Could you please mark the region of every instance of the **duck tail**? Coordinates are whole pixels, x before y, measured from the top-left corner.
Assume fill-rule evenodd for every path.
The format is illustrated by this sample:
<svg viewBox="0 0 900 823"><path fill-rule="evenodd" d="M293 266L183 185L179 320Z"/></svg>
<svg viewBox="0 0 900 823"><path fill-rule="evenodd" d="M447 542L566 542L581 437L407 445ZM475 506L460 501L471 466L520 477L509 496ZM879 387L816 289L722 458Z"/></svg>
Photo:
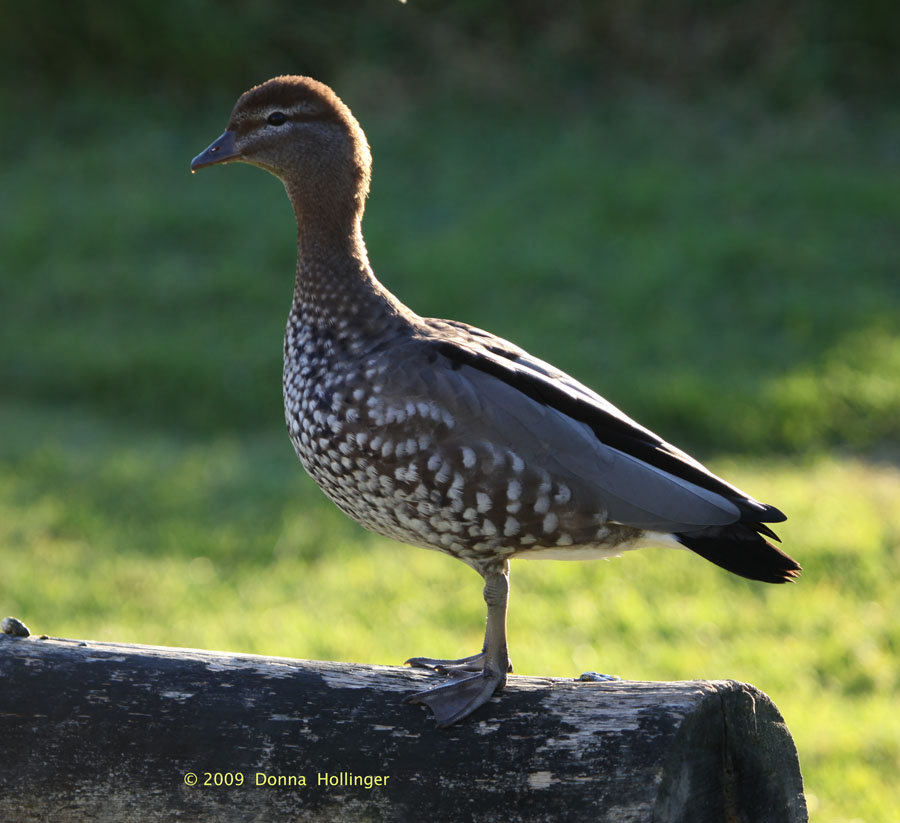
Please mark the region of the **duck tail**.
<svg viewBox="0 0 900 823"><path fill-rule="evenodd" d="M799 577L802 568L794 559L764 538L768 537L778 540L777 535L763 523L739 522L731 525L711 527L695 532L675 534L676 539L683 545L707 560L733 573L748 579L771 583L783 583L792 581Z"/></svg>

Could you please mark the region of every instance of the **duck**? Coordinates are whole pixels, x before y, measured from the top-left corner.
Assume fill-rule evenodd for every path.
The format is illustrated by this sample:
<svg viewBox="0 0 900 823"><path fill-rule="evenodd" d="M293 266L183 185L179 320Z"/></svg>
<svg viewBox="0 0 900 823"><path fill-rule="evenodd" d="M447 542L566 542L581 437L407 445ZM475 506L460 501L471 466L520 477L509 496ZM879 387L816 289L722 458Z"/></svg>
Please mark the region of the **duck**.
<svg viewBox="0 0 900 823"><path fill-rule="evenodd" d="M442 729L471 716L503 688L512 669L506 637L511 559L591 560L651 546L685 549L736 575L774 585L795 580L802 567L771 541L780 542L770 525L787 519L777 507L761 503L630 417L578 380L505 339L459 321L421 317L403 303L374 276L364 241L362 219L371 179L372 156L366 136L352 112L329 86L307 76L279 76L251 88L238 98L224 132L192 161L191 171L238 162L257 166L282 180L297 222L297 265L283 348L283 398L288 434L301 464L321 489L349 517L382 536L456 557L481 575L488 619L481 651L457 660L413 656L406 664L435 672L442 681L405 699L428 708Z"/></svg>

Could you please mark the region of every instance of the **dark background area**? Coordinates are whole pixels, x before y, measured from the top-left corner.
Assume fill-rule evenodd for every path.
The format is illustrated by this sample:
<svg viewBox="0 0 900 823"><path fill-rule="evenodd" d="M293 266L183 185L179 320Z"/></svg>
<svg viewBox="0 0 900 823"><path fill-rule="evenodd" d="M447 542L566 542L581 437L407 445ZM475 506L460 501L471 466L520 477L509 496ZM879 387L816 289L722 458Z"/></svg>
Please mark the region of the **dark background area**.
<svg viewBox="0 0 900 823"><path fill-rule="evenodd" d="M257 2L104 3L53 1L5 5L0 40L4 221L0 344L13 354L0 363L7 398L88 408L146 425L197 432L280 427L280 415L259 407L279 380L276 349L294 255L289 212L267 181L241 172L187 179L183 165L220 131L239 92L277 73L308 73L334 85L360 119L374 147L376 176L365 228L375 272L419 313L454 317L488 327L565 368L668 437L699 452L794 452L836 447L890 457L900 436L900 391L886 375L898 366L896 253L900 221L897 193L900 6L886 2L653 2L555 4L548 2Z"/></svg>
<svg viewBox="0 0 900 823"><path fill-rule="evenodd" d="M78 87L92 83L123 89L190 94L213 86L230 91L255 79L284 72L309 73L333 83L351 64L394 72L412 85L427 85L439 77L452 87L479 91L497 89L526 96L534 83L565 87L573 95L633 80L676 91L694 93L744 83L775 104L801 103L812 94L835 94L862 99L895 94L900 78L900 7L888 0L862 0L850 4L839 0L765 0L749 3L732 0L700 0L555 3L550 0L475 0L400 2L372 0L319 3L264 0L250 4L236 1L188 0L176 3L136 2L112 6L100 0L48 0L32 3L4 3L0 63L19 85Z"/></svg>

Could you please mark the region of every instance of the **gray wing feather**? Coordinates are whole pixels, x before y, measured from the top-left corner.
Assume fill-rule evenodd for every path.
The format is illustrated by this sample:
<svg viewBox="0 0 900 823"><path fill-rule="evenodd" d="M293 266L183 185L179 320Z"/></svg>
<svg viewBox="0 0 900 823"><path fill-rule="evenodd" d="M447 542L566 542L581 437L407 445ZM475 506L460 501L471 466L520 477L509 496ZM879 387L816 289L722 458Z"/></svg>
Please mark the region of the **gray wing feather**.
<svg viewBox="0 0 900 823"><path fill-rule="evenodd" d="M482 399L483 412L475 433L485 434L525 456L527 463L536 460L540 466L585 496L585 506L594 508L601 502L611 520L630 526L668 532L676 532L704 526L729 524L738 521L740 514L738 508L724 497L685 481L601 442L586 424L576 421L559 411L543 406L492 376L464 366L455 373L457 385L465 384Z"/></svg>
<svg viewBox="0 0 900 823"><path fill-rule="evenodd" d="M605 511L608 519L625 525L665 532L689 531L706 526L724 525L736 522L741 515L737 506L721 495L677 477L600 441L589 426L554 408L539 403L498 378L466 365L451 369L445 361L429 362L430 348L411 340L406 352L391 351L392 368L385 375L381 398L387 402L416 398L434 402L453 417L453 427L436 427L432 430L438 446L450 449L484 443L519 454L530 469L543 472L572 489L572 505L586 513ZM567 387L609 407L615 408L569 377Z"/></svg>

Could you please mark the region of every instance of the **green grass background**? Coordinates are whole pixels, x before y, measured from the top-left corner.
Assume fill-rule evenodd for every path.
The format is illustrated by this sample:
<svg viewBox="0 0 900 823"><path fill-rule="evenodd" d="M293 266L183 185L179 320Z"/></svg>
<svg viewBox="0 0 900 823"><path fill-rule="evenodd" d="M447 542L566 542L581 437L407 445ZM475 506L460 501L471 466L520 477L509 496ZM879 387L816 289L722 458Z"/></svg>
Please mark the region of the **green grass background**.
<svg viewBox="0 0 900 823"><path fill-rule="evenodd" d="M797 741L813 821L892 821L900 809L900 468L900 153L900 111L890 99L860 104L837 87L818 86L787 108L747 83L687 93L645 77L611 88L530 75L512 52L485 88L470 80L484 56L476 50L455 57L434 82L413 83L395 63L358 62L325 71L367 129L376 161L365 229L373 266L386 284L420 313L461 319L496 331L566 369L742 487L790 515L778 532L806 572L796 585L769 587L738 579L686 553L646 550L606 563L513 563L510 650L518 673L573 676L591 668L637 679L736 678L770 693ZM90 72L75 85L59 75L0 85L0 196L0 611L18 616L40 634L394 664L412 655L459 656L479 646L484 618L479 579L460 563L365 533L331 506L302 472L282 428L280 342L292 284L295 247L291 212L278 181L252 168L231 167L189 176L188 161L221 132L235 95L270 72L233 85L167 84L150 90L127 72L128 54L109 57L125 78L108 90Z"/></svg>

